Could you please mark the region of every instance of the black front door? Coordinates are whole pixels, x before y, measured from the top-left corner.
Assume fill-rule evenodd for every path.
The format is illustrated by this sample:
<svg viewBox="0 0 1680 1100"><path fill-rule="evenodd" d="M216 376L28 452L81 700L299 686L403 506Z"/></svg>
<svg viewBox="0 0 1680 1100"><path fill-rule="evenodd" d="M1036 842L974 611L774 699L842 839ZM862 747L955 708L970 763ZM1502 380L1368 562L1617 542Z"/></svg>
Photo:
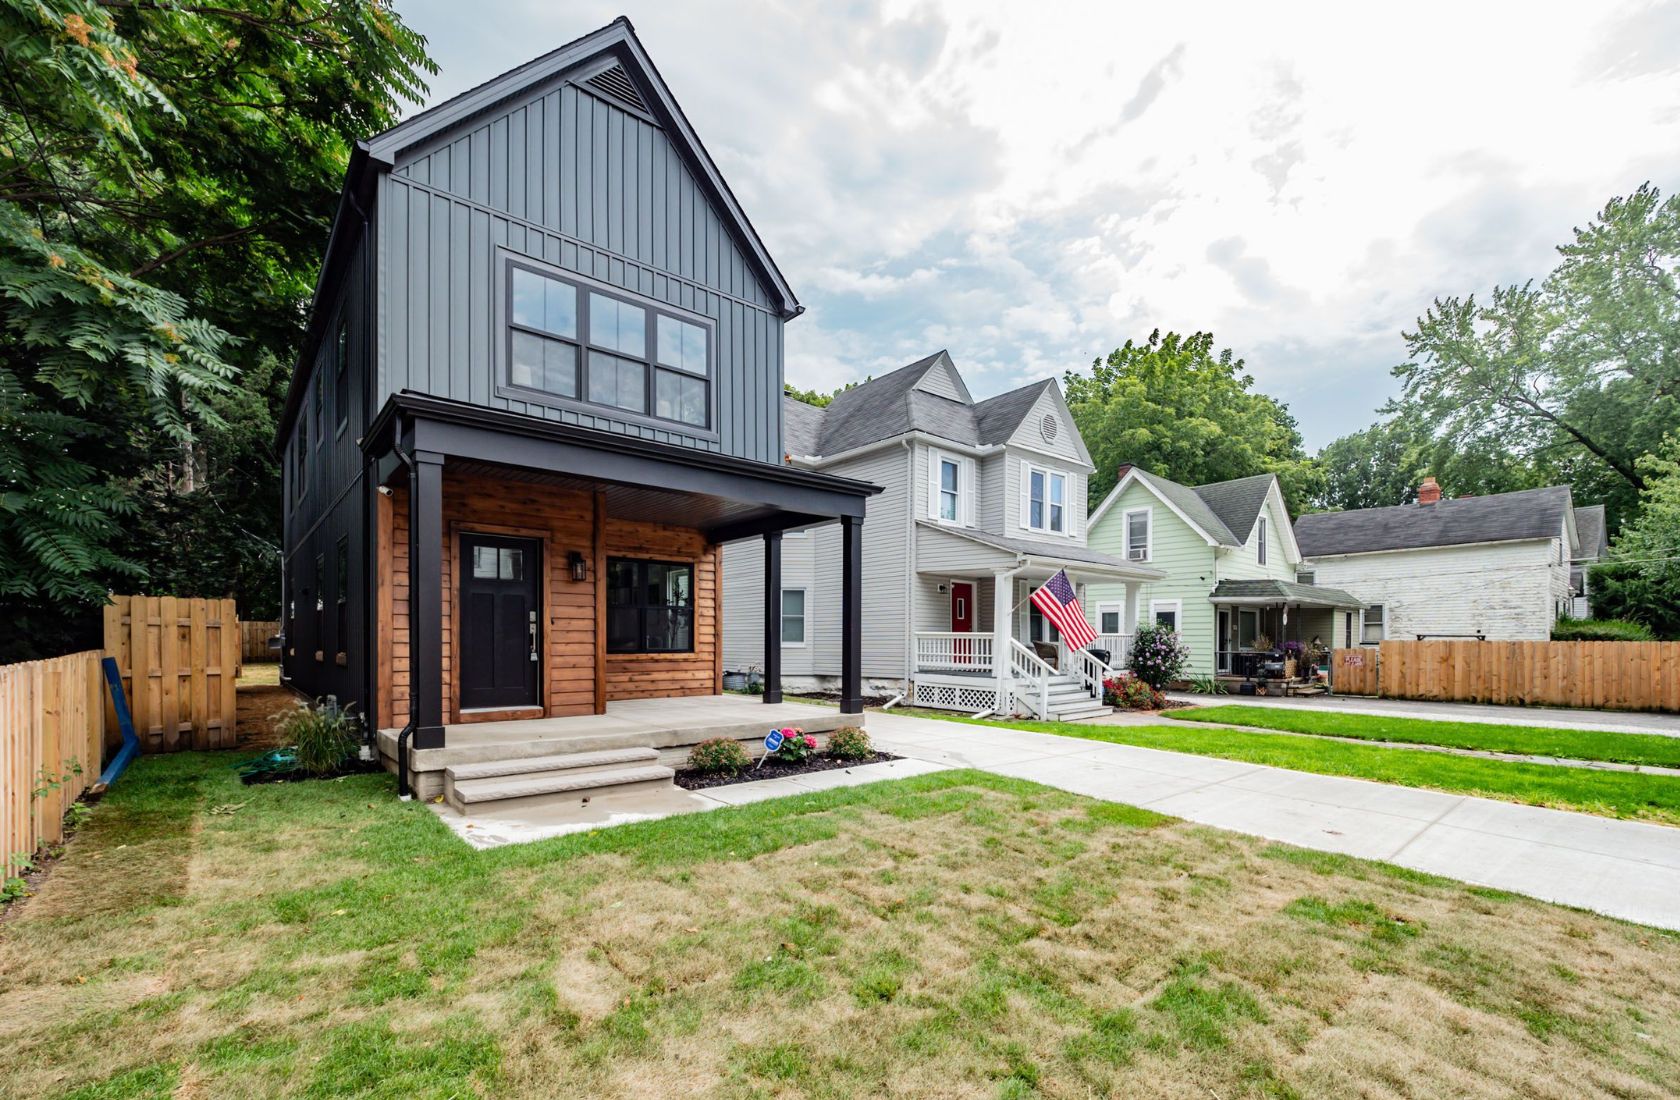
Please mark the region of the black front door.
<svg viewBox="0 0 1680 1100"><path fill-rule="evenodd" d="M540 705L541 588L541 545L539 540L467 533L461 537L461 633L455 661L460 671L460 708L466 709L522 707Z"/></svg>

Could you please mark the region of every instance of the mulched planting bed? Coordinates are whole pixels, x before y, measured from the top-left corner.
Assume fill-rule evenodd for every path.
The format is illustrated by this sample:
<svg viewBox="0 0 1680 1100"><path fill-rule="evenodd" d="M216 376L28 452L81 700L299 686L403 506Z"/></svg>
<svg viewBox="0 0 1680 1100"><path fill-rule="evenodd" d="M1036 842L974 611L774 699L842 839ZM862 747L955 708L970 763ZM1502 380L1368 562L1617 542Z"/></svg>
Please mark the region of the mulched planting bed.
<svg viewBox="0 0 1680 1100"><path fill-rule="evenodd" d="M687 769L678 770L674 779L675 785L688 790L698 790L760 780L786 777L890 761L901 759L896 755L878 751L867 758L842 760L824 756L815 756L802 763L791 763L771 758L765 760L761 766L747 769L737 774L717 773L700 774Z"/></svg>
<svg viewBox="0 0 1680 1100"><path fill-rule="evenodd" d="M247 785L315 780L331 780L353 775L376 773L386 771L381 760L364 761L352 756L336 769L326 774L314 774L297 767L269 766L252 774L241 773L241 781Z"/></svg>

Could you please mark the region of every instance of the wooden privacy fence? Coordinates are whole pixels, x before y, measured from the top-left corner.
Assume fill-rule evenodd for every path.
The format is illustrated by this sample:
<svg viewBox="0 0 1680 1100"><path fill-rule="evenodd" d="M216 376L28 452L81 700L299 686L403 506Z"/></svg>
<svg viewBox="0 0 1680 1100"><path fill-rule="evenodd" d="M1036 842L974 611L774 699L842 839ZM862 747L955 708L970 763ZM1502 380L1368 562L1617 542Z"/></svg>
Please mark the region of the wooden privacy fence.
<svg viewBox="0 0 1680 1100"><path fill-rule="evenodd" d="M250 621L239 621L241 657L243 662L270 662L279 660L279 651L270 649L268 645L269 639L279 633L280 627L279 621Z"/></svg>
<svg viewBox="0 0 1680 1100"><path fill-rule="evenodd" d="M241 641L234 600L117 595L104 611L105 652L117 660L142 751L151 752L235 747L237 709L235 683L238 672ZM115 718L107 701L106 723L115 728Z"/></svg>
<svg viewBox="0 0 1680 1100"><path fill-rule="evenodd" d="M1332 654L1331 684L1336 694L1363 695L1376 695L1378 691L1378 652L1374 649L1337 649Z"/></svg>
<svg viewBox="0 0 1680 1100"><path fill-rule="evenodd" d="M69 806L99 777L106 734L100 652L88 651L52 659L0 666L0 846L0 878L9 876L43 844L62 840L64 815Z"/></svg>
<svg viewBox="0 0 1680 1100"><path fill-rule="evenodd" d="M1341 678L1345 662L1360 650L1336 650L1333 685L1337 693L1378 695L1393 698L1607 709L1680 712L1680 642L1504 641L1382 641L1379 653L1363 650L1371 670L1350 666L1346 680Z"/></svg>

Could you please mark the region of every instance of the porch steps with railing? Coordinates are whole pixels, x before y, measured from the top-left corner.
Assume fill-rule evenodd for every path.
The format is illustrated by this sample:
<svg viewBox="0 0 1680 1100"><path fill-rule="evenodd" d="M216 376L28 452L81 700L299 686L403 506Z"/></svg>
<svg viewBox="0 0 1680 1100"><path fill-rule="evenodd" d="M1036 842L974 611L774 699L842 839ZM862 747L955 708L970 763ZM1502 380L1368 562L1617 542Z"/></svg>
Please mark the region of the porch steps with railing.
<svg viewBox="0 0 1680 1100"><path fill-rule="evenodd" d="M1047 721L1081 721L1111 713L1113 709L1094 698L1080 676L1059 674L1050 678L1048 698L1049 713Z"/></svg>
<svg viewBox="0 0 1680 1100"><path fill-rule="evenodd" d="M658 764L659 752L649 747L577 752L460 764L444 769L444 801L462 814L536 805L574 805L619 795L647 793L672 787L674 769Z"/></svg>

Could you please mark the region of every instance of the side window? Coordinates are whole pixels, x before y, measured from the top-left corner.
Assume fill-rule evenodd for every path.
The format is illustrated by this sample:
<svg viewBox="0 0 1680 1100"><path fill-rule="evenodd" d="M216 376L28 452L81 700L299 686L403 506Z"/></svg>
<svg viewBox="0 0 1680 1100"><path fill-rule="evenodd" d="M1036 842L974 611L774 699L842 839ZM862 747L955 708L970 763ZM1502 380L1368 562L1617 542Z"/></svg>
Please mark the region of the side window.
<svg viewBox="0 0 1680 1100"><path fill-rule="evenodd" d="M783 645L802 646L806 641L806 593L804 588L786 588L782 594L782 625L781 636Z"/></svg>
<svg viewBox="0 0 1680 1100"><path fill-rule="evenodd" d="M1385 607L1379 603L1365 607L1363 614L1362 635L1361 640L1363 644L1375 644L1385 639Z"/></svg>
<svg viewBox="0 0 1680 1100"><path fill-rule="evenodd" d="M348 319L342 316L339 321L334 349L335 395L334 409L337 423L337 430L341 432L348 426L350 404L349 385L349 342Z"/></svg>
<svg viewBox="0 0 1680 1100"><path fill-rule="evenodd" d="M1261 516L1258 521L1258 535L1257 560L1259 564L1267 564L1267 546L1268 526L1266 517Z"/></svg>
<svg viewBox="0 0 1680 1100"><path fill-rule="evenodd" d="M1148 508L1126 513L1126 556L1129 560L1142 562L1150 560L1150 543L1152 515Z"/></svg>
<svg viewBox="0 0 1680 1100"><path fill-rule="evenodd" d="M336 615L335 651L341 658L348 653L349 565L349 553L347 536L341 536L337 541L335 579Z"/></svg>

